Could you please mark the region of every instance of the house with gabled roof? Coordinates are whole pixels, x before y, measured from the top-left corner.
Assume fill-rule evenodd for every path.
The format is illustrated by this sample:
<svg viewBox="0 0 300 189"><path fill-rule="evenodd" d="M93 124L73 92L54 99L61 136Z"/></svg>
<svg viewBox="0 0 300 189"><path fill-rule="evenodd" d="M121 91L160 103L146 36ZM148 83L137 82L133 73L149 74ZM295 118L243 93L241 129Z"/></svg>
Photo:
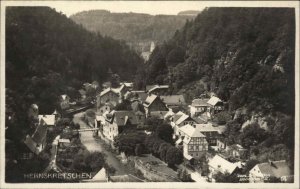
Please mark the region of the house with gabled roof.
<svg viewBox="0 0 300 189"><path fill-rule="evenodd" d="M176 145L180 145L182 142L183 146L183 155L186 159L191 160L192 158L197 159L201 158L203 154L204 155L205 155L208 149L208 144L206 140L206 136L201 133L198 129L190 125L186 125L180 128L179 129L180 136L179 138L176 142Z"/></svg>
<svg viewBox="0 0 300 189"><path fill-rule="evenodd" d="M38 115L39 122L41 125L41 121L42 122L48 126L54 126L56 121L56 116L52 114L53 115Z"/></svg>
<svg viewBox="0 0 300 189"><path fill-rule="evenodd" d="M188 124L192 125L200 123L194 119L188 115L180 111L178 112L172 116L170 123L170 124L172 127L174 131L174 135L177 136L179 135L178 130L181 127ZM201 123L203 122L199 122Z"/></svg>
<svg viewBox="0 0 300 189"><path fill-rule="evenodd" d="M209 99L205 98L200 98L202 99L195 99L193 100L191 105L189 105L190 111L191 116L193 117L198 116L203 113L208 111L211 105L209 104L208 103Z"/></svg>
<svg viewBox="0 0 300 189"><path fill-rule="evenodd" d="M149 95L146 99L144 103L143 104L145 110L146 116L151 116L151 112L158 111L168 111L168 109L161 99L160 100L159 96L155 95Z"/></svg>
<svg viewBox="0 0 300 189"><path fill-rule="evenodd" d="M212 96L207 102L211 107L212 114L213 113L217 113L224 110L224 102L222 100L215 96Z"/></svg>
<svg viewBox="0 0 300 189"><path fill-rule="evenodd" d="M114 110L110 112L103 115L105 118L105 123L103 126L103 135L108 139L113 142L115 137L119 134L126 130L128 130L137 126L138 122L137 118L134 112L132 111L116 111Z"/></svg>
<svg viewBox="0 0 300 189"><path fill-rule="evenodd" d="M232 174L238 169L238 166L235 164L230 162L219 155L215 155L210 161L209 159L209 163L208 163L211 176L212 176L217 173L220 172L223 174L227 173L231 175Z"/></svg>
<svg viewBox="0 0 300 189"><path fill-rule="evenodd" d="M61 109L64 109L62 110L69 108L70 106L70 97L68 95L64 94L60 96L60 103Z"/></svg>
<svg viewBox="0 0 300 189"><path fill-rule="evenodd" d="M206 139L209 145L212 146L217 146L217 140L220 136L220 134L222 134L219 128L214 126L210 123L207 123L203 124L194 124L194 125L200 132L206 136Z"/></svg>
<svg viewBox="0 0 300 189"><path fill-rule="evenodd" d="M181 106L186 106L186 104L185 99L183 95L165 95L163 96L164 95L160 96L160 97L165 104L166 104L168 108L180 107Z"/></svg>
<svg viewBox="0 0 300 189"><path fill-rule="evenodd" d="M121 96L118 89L109 87L109 88L104 89L101 93L97 95L97 109L98 109L103 105L106 103L110 103L114 105L112 106L116 106L121 100Z"/></svg>
<svg viewBox="0 0 300 189"><path fill-rule="evenodd" d="M270 182L270 179L274 178L278 179L282 182L291 182L293 181L293 177L292 172L286 161L287 160L282 160L278 161L271 161L255 165L249 172L249 182L252 183L257 183Z"/></svg>
<svg viewBox="0 0 300 189"><path fill-rule="evenodd" d="M240 159L241 158L245 158L247 151L248 150L244 148L239 144L234 144L226 147L227 154L231 157Z"/></svg>

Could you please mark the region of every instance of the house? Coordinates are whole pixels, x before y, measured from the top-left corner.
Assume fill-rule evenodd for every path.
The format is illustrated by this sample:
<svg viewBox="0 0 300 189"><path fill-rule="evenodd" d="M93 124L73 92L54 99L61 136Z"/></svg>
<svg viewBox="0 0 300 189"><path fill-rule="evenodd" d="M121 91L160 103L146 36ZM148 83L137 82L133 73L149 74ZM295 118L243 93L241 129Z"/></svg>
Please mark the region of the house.
<svg viewBox="0 0 300 189"><path fill-rule="evenodd" d="M245 157L247 151L248 150L244 148L240 145L238 144L234 144L230 146L227 146L226 150L229 156L236 158L241 158Z"/></svg>
<svg viewBox="0 0 300 189"><path fill-rule="evenodd" d="M194 124L194 125L200 132L206 136L206 139L210 147L211 146L216 146L217 144L217 140L220 136L220 133L218 128L213 126L211 123L208 123L204 124Z"/></svg>
<svg viewBox="0 0 300 189"><path fill-rule="evenodd" d="M195 99L193 100L191 105L189 105L190 111L191 116L194 117L201 115L203 113L208 111L211 105L209 104L208 103L209 99L205 98L200 98L202 99Z"/></svg>
<svg viewBox="0 0 300 189"><path fill-rule="evenodd" d="M176 141L176 145L180 145L180 143L183 143L183 155L186 159L191 160L192 158L197 159L201 158L203 154L204 155L205 155L208 149L208 144L206 140L206 136L201 133L198 129L188 124L180 128L179 129L180 136L178 140Z"/></svg>
<svg viewBox="0 0 300 189"><path fill-rule="evenodd" d="M145 110L146 116L152 115L151 114L151 112L156 111L168 111L168 109L161 99L156 95L149 95L146 99L144 103L143 104Z"/></svg>
<svg viewBox="0 0 300 189"><path fill-rule="evenodd" d="M251 183L255 183L270 182L271 177L272 178L275 178L280 179L281 182L292 182L293 178L292 172L288 165L288 164L285 160L281 160L279 161L271 161L263 163L258 164L252 168L249 172L249 182Z"/></svg>
<svg viewBox="0 0 300 189"><path fill-rule="evenodd" d="M238 166L235 164L228 161L222 157L218 155L215 155L209 162L208 164L211 175L212 176L217 173L220 172L223 174L227 173L231 175L233 173L237 170Z"/></svg>
<svg viewBox="0 0 300 189"><path fill-rule="evenodd" d="M222 100L215 96L212 96L207 102L211 107L211 113L215 113L214 114L224 110L224 104Z"/></svg>
<svg viewBox="0 0 300 189"><path fill-rule="evenodd" d="M43 122L45 124L48 126L54 126L56 122L56 116L52 114L53 115L38 115L39 123Z"/></svg>
<svg viewBox="0 0 300 189"><path fill-rule="evenodd" d="M126 92L130 91L130 88L125 85L126 84L121 84L120 87L115 89L120 95L121 97L125 97L123 96L127 93Z"/></svg>
<svg viewBox="0 0 300 189"><path fill-rule="evenodd" d="M217 140L217 148L216 146L217 150L216 148L217 151L221 151L225 150L227 146L226 139L223 137L219 137Z"/></svg>
<svg viewBox="0 0 300 189"><path fill-rule="evenodd" d="M179 135L178 130L181 127L188 124L192 125L197 124L199 123L196 121L188 115L180 111L178 112L172 116L170 123L170 124L172 127L174 131L174 133L177 137Z"/></svg>
<svg viewBox="0 0 300 189"><path fill-rule="evenodd" d="M34 153L38 155L39 153L43 151L46 146L46 139L48 126L46 124L40 123L42 124L39 124L32 136L27 135L25 140L24 142L27 147Z"/></svg>
<svg viewBox="0 0 300 189"><path fill-rule="evenodd" d="M70 106L70 97L68 95L64 94L60 96L60 103L61 109L63 109L64 110L69 108Z"/></svg>
<svg viewBox="0 0 300 189"><path fill-rule="evenodd" d="M112 111L115 106L109 101L110 102L103 103L105 104L99 107L97 107L97 114L98 112L100 116L101 115L107 111L109 112Z"/></svg>
<svg viewBox="0 0 300 189"><path fill-rule="evenodd" d="M166 104L168 108L172 108L184 106L186 105L185 99L183 95L167 95L165 96L160 96L160 97L165 104Z"/></svg>
<svg viewBox="0 0 300 189"><path fill-rule="evenodd" d="M134 128L137 126L138 122L137 118L134 112L132 111L117 111L113 110L112 112L104 114L103 116L105 117L105 123L103 126L103 135L108 139L111 141L114 141L114 138L124 131L129 129Z"/></svg>
<svg viewBox="0 0 300 189"><path fill-rule="evenodd" d="M167 94L169 89L169 85L157 85L153 86L151 89L147 90L147 91L149 95L151 94L160 95Z"/></svg>
<svg viewBox="0 0 300 189"><path fill-rule="evenodd" d="M113 88L108 88L104 90L98 95L97 96L97 109L101 107L104 104L108 102L114 105L115 107L119 102L120 104L121 98L121 97L119 93L119 89Z"/></svg>

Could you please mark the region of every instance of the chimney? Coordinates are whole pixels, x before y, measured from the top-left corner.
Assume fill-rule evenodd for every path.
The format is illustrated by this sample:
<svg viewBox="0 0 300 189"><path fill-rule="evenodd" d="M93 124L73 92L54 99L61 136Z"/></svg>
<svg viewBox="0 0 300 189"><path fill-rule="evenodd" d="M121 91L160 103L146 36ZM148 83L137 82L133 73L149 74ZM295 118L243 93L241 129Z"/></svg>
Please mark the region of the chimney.
<svg viewBox="0 0 300 189"><path fill-rule="evenodd" d="M277 168L273 161L269 159L268 160L268 161L270 165L271 166Z"/></svg>

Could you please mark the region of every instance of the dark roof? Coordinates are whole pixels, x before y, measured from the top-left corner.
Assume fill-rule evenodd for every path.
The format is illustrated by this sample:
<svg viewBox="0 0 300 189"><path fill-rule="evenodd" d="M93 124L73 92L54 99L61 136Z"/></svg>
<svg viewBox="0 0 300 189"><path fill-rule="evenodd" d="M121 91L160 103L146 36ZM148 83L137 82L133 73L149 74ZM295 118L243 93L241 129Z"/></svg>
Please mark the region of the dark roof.
<svg viewBox="0 0 300 189"><path fill-rule="evenodd" d="M291 171L286 161L285 160L282 160L278 161L273 161L265 163L262 163L257 165L262 173L267 175L274 176L278 178L279 178L283 176L289 176L291 175Z"/></svg>
<svg viewBox="0 0 300 189"><path fill-rule="evenodd" d="M128 121L133 125L137 125L138 123L135 113L132 111L113 111L114 119L114 120L118 126L123 126L127 124L128 122Z"/></svg>
<svg viewBox="0 0 300 189"><path fill-rule="evenodd" d="M148 107L155 101L158 96L154 95L149 95L146 99L144 103L144 106Z"/></svg>
<svg viewBox="0 0 300 189"><path fill-rule="evenodd" d="M192 102L192 106L209 106L211 105L207 103L209 99L205 98L201 99L194 99Z"/></svg>
<svg viewBox="0 0 300 189"><path fill-rule="evenodd" d="M167 111L151 111L150 116L157 117L160 119L164 119L164 116L169 112Z"/></svg>
<svg viewBox="0 0 300 189"><path fill-rule="evenodd" d="M185 99L183 95L168 95L166 96L160 96L160 97L165 104L170 105L184 105L186 104Z"/></svg>
<svg viewBox="0 0 300 189"><path fill-rule="evenodd" d="M32 140L39 144L43 143L43 142L46 138L47 132L47 128L48 128L46 124L39 124L36 130L32 136Z"/></svg>
<svg viewBox="0 0 300 189"><path fill-rule="evenodd" d="M145 91L131 91L136 94L137 94L139 99L143 102L145 101L148 95Z"/></svg>
<svg viewBox="0 0 300 189"><path fill-rule="evenodd" d="M197 117L192 117L192 118L196 123L201 124L207 123L208 122L204 120Z"/></svg>

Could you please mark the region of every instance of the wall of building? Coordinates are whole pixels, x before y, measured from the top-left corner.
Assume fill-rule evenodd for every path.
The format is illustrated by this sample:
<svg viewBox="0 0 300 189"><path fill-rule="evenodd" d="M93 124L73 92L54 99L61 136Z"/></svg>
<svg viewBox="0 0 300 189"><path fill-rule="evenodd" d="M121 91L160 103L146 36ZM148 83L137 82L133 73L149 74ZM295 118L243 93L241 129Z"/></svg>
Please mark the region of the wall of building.
<svg viewBox="0 0 300 189"><path fill-rule="evenodd" d="M152 112L150 111L168 111L168 110L163 102L159 100L156 100L149 106L148 111Z"/></svg>
<svg viewBox="0 0 300 189"><path fill-rule="evenodd" d="M100 97L100 102L101 104L105 104L107 102L111 102L114 106L118 104L120 99L119 100L119 95L118 95L115 93L111 91L107 93Z"/></svg>

